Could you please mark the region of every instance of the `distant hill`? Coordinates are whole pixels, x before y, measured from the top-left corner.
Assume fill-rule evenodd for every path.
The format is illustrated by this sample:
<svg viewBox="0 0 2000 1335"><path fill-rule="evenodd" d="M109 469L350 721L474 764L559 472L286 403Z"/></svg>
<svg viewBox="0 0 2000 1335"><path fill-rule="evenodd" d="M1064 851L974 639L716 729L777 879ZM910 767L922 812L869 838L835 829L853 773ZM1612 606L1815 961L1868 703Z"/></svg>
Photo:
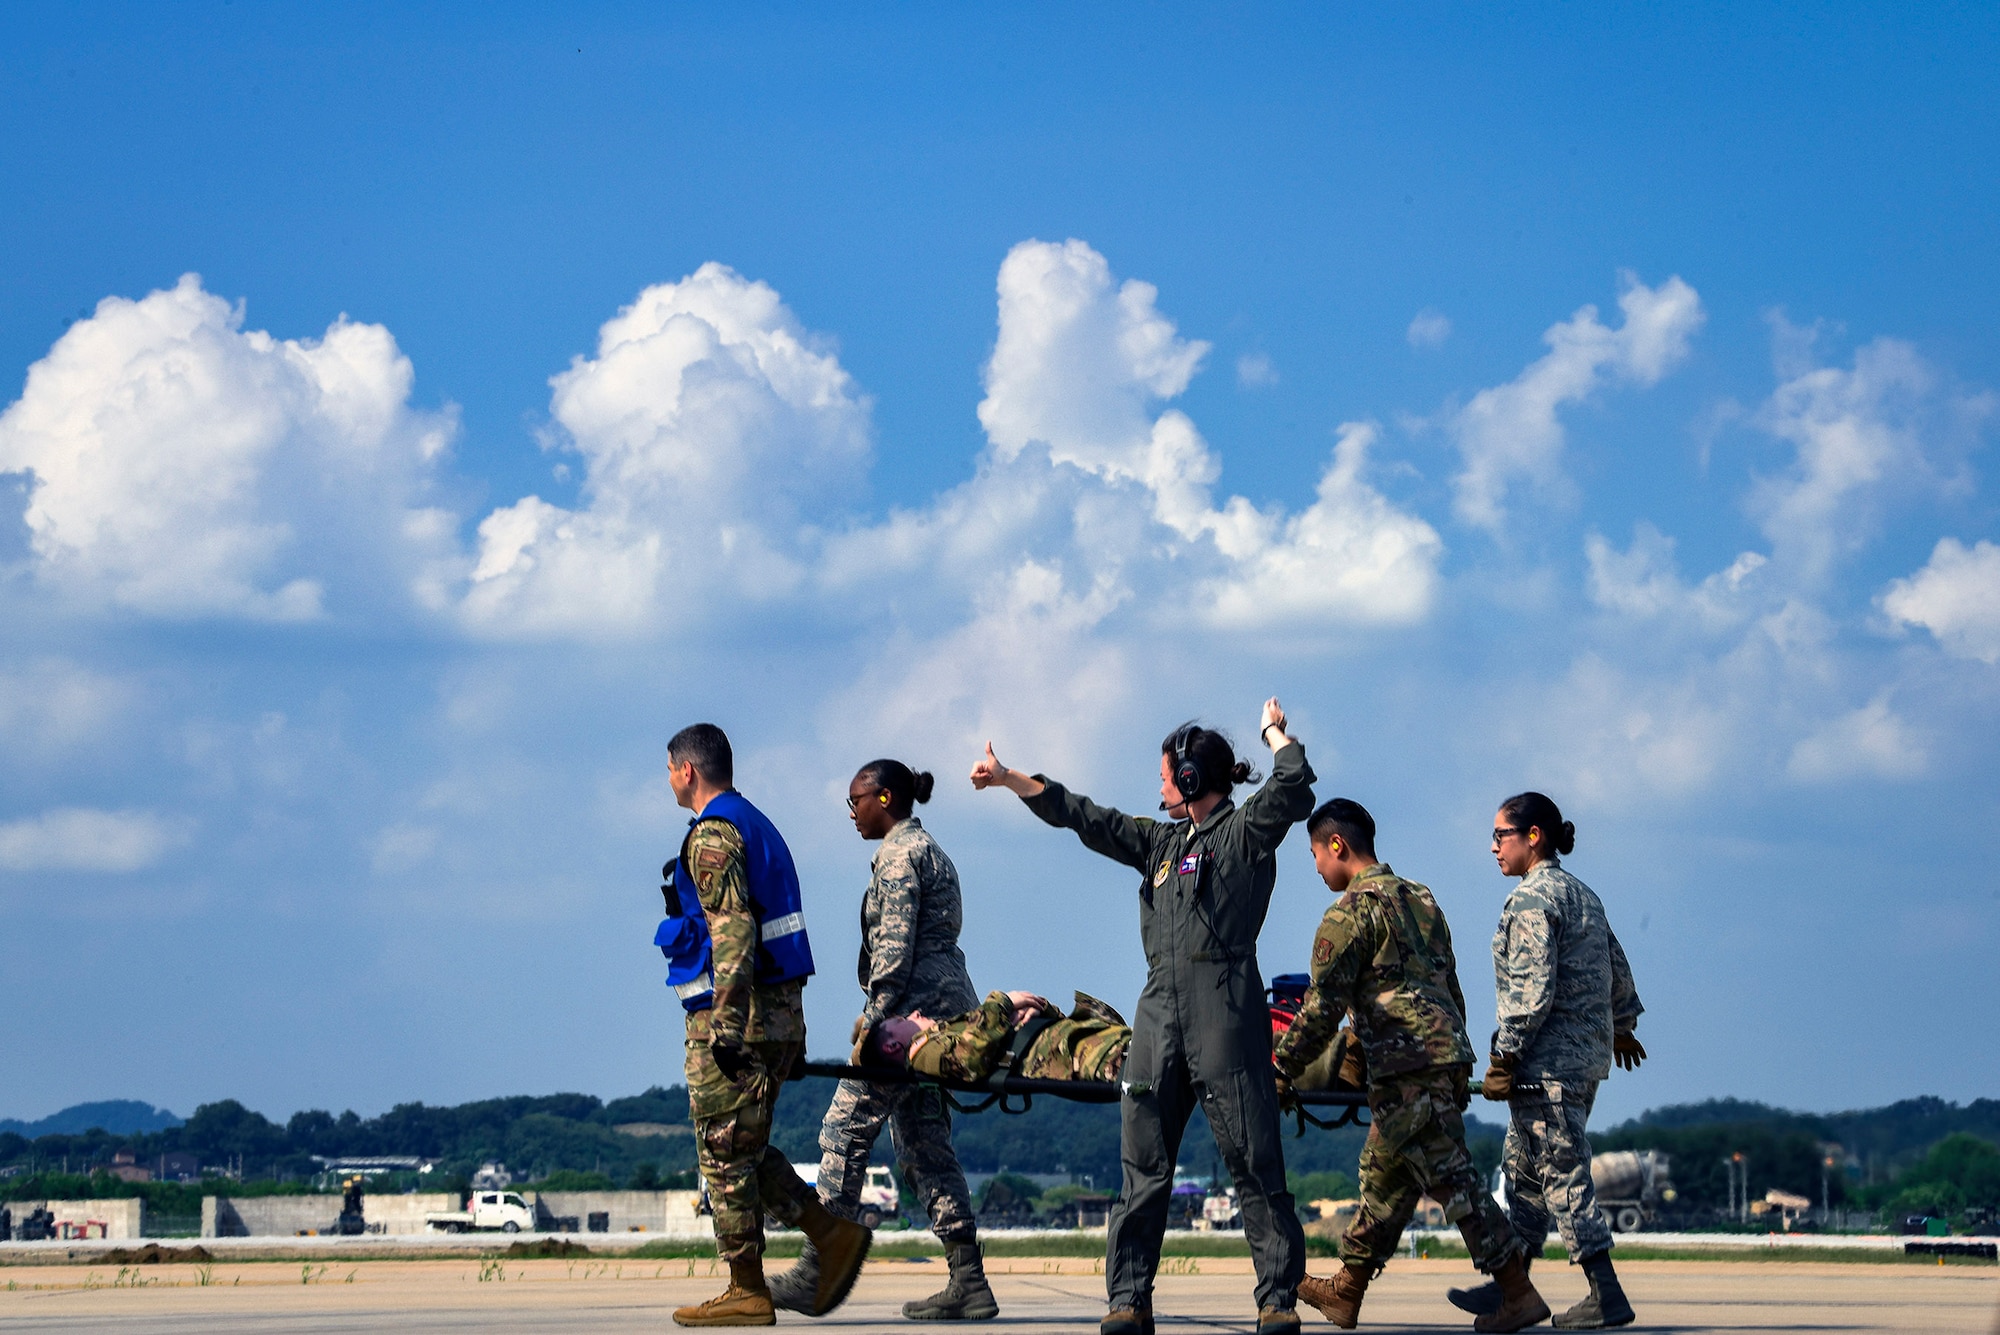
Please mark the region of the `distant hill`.
<svg viewBox="0 0 2000 1335"><path fill-rule="evenodd" d="M137 1100L109 1100L77 1104L34 1122L0 1118L0 1133L12 1133L30 1140L50 1134L78 1135L94 1129L117 1135L127 1135L156 1132L183 1125L183 1119L169 1111Z"/></svg>

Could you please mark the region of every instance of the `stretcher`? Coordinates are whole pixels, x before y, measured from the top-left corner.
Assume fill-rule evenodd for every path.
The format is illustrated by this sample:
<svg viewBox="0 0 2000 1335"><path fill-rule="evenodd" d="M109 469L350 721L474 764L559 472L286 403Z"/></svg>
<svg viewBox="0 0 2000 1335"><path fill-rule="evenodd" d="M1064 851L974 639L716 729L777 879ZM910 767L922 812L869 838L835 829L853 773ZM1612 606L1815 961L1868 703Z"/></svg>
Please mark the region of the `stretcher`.
<svg viewBox="0 0 2000 1335"><path fill-rule="evenodd" d="M1016 1115L1028 1112L1036 1095L1094 1104L1116 1104L1122 1096L1118 1082L1025 1078L999 1071L983 1082L964 1082L928 1077L901 1067L849 1065L807 1061L794 1068L791 1078L813 1077L854 1080L874 1084L913 1085L937 1088L951 1108L961 1113L977 1113L997 1105L1003 1113ZM1351 1089L1294 1091L1300 1135L1307 1123L1326 1130L1350 1125L1365 1126L1366 1092ZM1337 1110L1331 1117L1322 1118L1307 1110L1316 1108ZM961 1103L959 1095L974 1096L974 1101Z"/></svg>

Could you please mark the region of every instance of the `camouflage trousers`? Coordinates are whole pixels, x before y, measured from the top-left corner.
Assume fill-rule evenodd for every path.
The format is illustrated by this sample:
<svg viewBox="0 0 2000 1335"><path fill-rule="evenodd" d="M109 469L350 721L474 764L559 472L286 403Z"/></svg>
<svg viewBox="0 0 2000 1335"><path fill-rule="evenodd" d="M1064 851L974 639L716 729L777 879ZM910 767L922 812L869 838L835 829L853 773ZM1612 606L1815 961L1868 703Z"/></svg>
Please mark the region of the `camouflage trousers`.
<svg viewBox="0 0 2000 1335"><path fill-rule="evenodd" d="M706 1026L690 1023L686 1051L686 1072L696 1137L698 1165L707 1188L719 1258L726 1261L762 1256L764 1248L764 1217L767 1213L783 1222L796 1225L805 1205L812 1200L812 1189L799 1178L784 1155L769 1145L773 1110L786 1073L804 1055L802 1041L749 1043L758 1067L732 1082L715 1064L708 1048Z"/></svg>
<svg viewBox="0 0 2000 1335"><path fill-rule="evenodd" d="M1553 1220L1573 1263L1610 1249L1612 1241L1610 1226L1595 1201L1586 1124L1594 1099L1597 1082L1544 1080L1542 1094L1516 1093L1510 1101L1510 1124L1506 1137L1504 1162L1512 1229L1530 1256L1540 1256Z"/></svg>
<svg viewBox="0 0 2000 1335"><path fill-rule="evenodd" d="M1377 1274L1393 1255L1421 1197L1427 1195L1444 1205L1446 1219L1460 1230L1476 1268L1491 1274L1514 1254L1517 1245L1507 1219L1482 1183L1467 1149L1462 1115L1469 1098L1467 1065L1448 1065L1377 1078L1368 1087L1371 1123L1359 1165L1362 1206L1338 1244L1342 1262Z"/></svg>
<svg viewBox="0 0 2000 1335"><path fill-rule="evenodd" d="M857 1218L871 1152L885 1125L888 1129L900 1168L921 1199L936 1236L946 1244L973 1241L976 1229L969 1191L951 1141L951 1121L942 1091L934 1087L882 1085L843 1079L824 1117L819 1139L822 1155L818 1178L818 1194L830 1212L847 1219Z"/></svg>

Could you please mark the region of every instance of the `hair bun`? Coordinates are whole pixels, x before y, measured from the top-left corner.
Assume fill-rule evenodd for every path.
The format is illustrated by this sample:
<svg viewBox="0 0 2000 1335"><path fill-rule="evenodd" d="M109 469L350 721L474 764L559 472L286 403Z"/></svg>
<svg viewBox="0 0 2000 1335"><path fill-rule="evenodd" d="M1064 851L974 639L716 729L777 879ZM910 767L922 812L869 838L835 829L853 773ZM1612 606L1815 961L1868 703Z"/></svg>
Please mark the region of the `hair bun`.
<svg viewBox="0 0 2000 1335"><path fill-rule="evenodd" d="M1573 852L1575 845L1575 828L1574 823L1566 820L1561 823L1560 829L1556 843L1559 854L1565 856Z"/></svg>
<svg viewBox="0 0 2000 1335"><path fill-rule="evenodd" d="M1232 782L1236 784L1243 784L1250 781L1253 772L1250 765L1245 761L1238 761L1233 766L1230 772Z"/></svg>
<svg viewBox="0 0 2000 1335"><path fill-rule="evenodd" d="M935 781L933 775L929 772L916 772L913 777L913 784L912 795L917 803L928 803L933 792Z"/></svg>

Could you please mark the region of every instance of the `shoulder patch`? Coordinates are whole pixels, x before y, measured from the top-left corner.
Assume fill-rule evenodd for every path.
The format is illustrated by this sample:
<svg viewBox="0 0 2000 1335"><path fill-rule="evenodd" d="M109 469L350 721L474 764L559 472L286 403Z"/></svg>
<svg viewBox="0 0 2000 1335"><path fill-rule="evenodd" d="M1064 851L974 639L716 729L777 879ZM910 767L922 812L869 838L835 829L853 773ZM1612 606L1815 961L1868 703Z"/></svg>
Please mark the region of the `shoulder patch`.
<svg viewBox="0 0 2000 1335"><path fill-rule="evenodd" d="M1332 942L1324 937L1319 937L1315 942L1313 953L1314 964L1324 964L1331 960L1333 953Z"/></svg>
<svg viewBox="0 0 2000 1335"><path fill-rule="evenodd" d="M710 845L699 848L696 852L696 866L705 869L722 869L728 865L728 854L721 848Z"/></svg>

